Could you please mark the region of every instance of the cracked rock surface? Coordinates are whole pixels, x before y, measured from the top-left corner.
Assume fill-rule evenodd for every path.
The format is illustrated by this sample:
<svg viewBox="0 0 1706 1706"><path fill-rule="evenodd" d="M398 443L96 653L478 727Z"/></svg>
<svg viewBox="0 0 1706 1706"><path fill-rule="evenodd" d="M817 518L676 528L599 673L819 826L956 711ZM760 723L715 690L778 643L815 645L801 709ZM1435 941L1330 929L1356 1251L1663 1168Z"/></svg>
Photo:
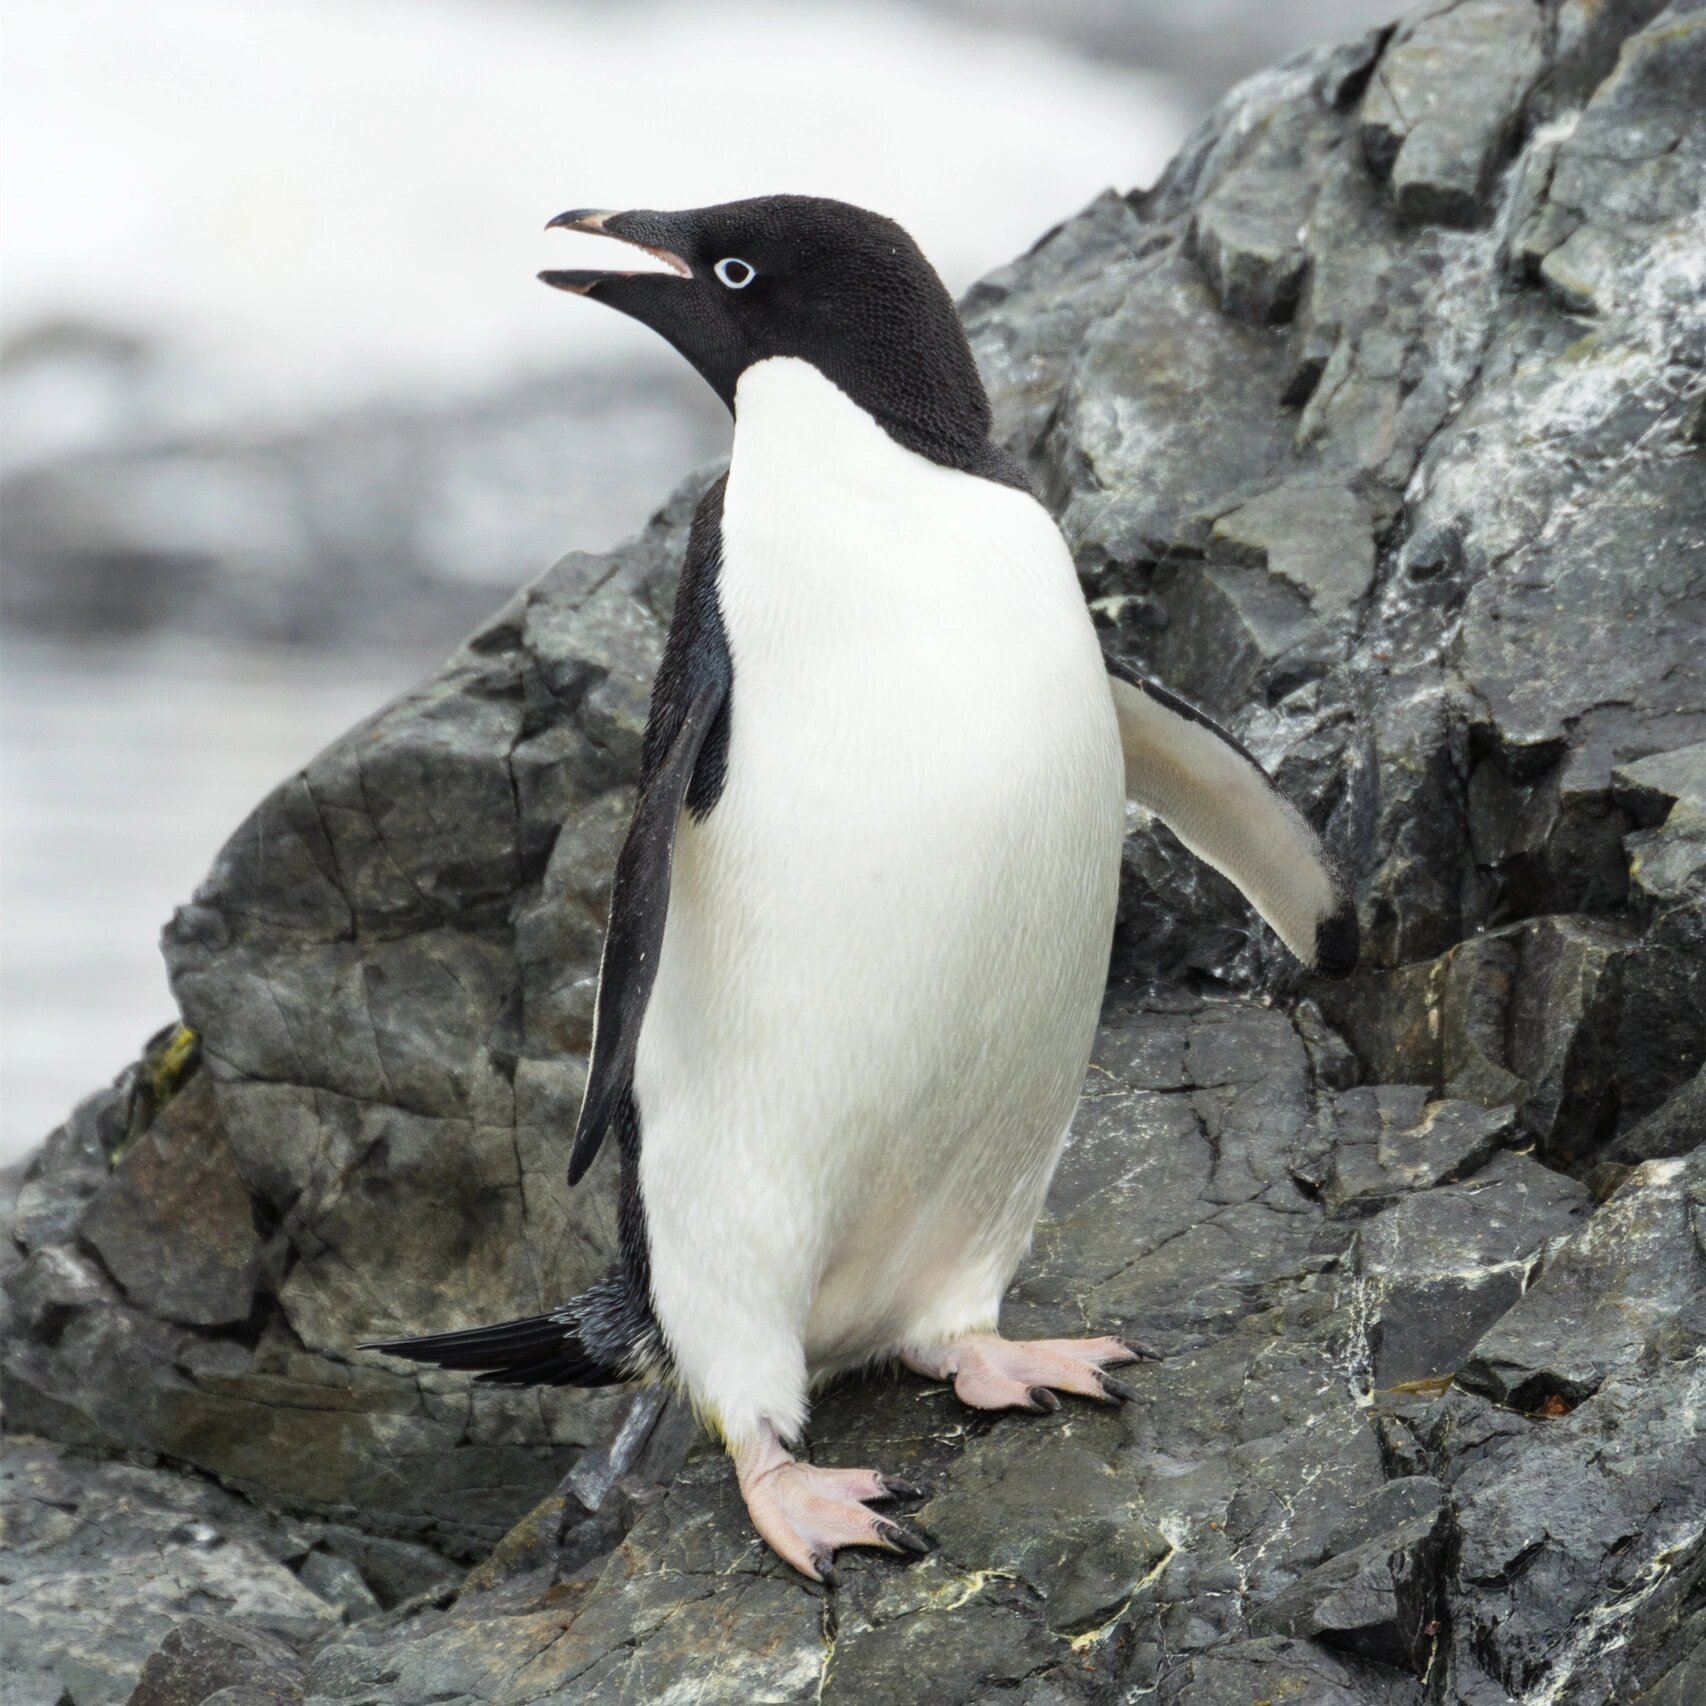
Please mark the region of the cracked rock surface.
<svg viewBox="0 0 1706 1706"><path fill-rule="evenodd" d="M1043 1225L1003 1315L1013 1334L1127 1331L1157 1348L1124 1406L989 1419L908 1375L844 1383L813 1412L816 1460L876 1464L928 1489L914 1516L938 1546L917 1564L849 1554L833 1598L801 1583L755 1542L725 1460L658 1394L485 1391L356 1353L358 1338L471 1324L556 1303L605 1264L615 1241L609 1155L572 1196L563 1182L614 852L626 822L646 703L698 477L626 548L558 562L416 689L374 714L256 807L164 936L180 1017L11 1179L6 1370L15 1538L0 1596L24 1702L693 1702L1176 1703L1692 1702L1706 1694L1706 223L1706 7L1681 0L1454 0L1367 40L1297 59L1235 90L1151 190L1106 195L971 291L964 309L1003 433L1066 528L1105 641L1222 716L1320 824L1356 884L1368 954L1345 985L1301 981L1233 890L1149 822L1128 838L1111 992L1086 1093Z"/></svg>

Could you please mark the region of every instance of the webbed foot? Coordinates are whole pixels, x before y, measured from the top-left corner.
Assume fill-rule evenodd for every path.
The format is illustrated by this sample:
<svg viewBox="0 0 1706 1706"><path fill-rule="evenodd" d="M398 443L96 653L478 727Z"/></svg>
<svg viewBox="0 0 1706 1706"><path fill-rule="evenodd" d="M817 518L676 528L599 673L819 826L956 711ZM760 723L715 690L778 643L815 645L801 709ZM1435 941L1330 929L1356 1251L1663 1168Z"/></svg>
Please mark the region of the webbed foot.
<svg viewBox="0 0 1706 1706"><path fill-rule="evenodd" d="M1106 1367L1156 1355L1138 1342L1114 1337L1020 1341L1006 1339L992 1332L966 1335L924 1352L903 1352L905 1366L929 1378L951 1380L961 1401L977 1409L1059 1410L1059 1391L1107 1402L1123 1401L1136 1395L1125 1383L1105 1372Z"/></svg>
<svg viewBox="0 0 1706 1706"><path fill-rule="evenodd" d="M834 1588L833 1558L838 1549L848 1546L870 1546L897 1552L925 1553L929 1544L908 1529L868 1507L873 1501L918 1496L920 1490L869 1469L831 1469L796 1460L786 1451L773 1431L767 1430L758 1442L734 1453L737 1476L754 1528L782 1559L807 1576Z"/></svg>

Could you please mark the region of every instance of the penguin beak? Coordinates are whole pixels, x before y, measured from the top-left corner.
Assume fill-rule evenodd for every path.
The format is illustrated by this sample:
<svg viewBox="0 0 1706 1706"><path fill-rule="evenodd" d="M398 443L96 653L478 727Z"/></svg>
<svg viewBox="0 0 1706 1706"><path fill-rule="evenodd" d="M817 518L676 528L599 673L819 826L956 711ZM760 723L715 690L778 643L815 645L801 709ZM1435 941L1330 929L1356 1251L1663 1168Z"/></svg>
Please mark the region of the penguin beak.
<svg viewBox="0 0 1706 1706"><path fill-rule="evenodd" d="M560 214L548 221L545 229L562 229L616 238L665 263L674 275L690 280L693 276L692 267L682 256L659 240L663 234L650 228L658 222L658 215L591 209L574 209ZM654 271L586 270L543 270L537 277L552 287L585 296L598 296L599 286L622 280L665 278ZM619 301L612 301L612 306L625 306Z"/></svg>
<svg viewBox="0 0 1706 1706"><path fill-rule="evenodd" d="M668 211L575 209L555 216L547 226L615 238L662 262L666 270L627 271L547 270L538 275L547 285L603 303L649 327L680 352L712 387L732 412L739 376L751 359L744 334L728 311L728 291L715 287L707 261L705 273L695 274L694 260L706 250L705 210Z"/></svg>

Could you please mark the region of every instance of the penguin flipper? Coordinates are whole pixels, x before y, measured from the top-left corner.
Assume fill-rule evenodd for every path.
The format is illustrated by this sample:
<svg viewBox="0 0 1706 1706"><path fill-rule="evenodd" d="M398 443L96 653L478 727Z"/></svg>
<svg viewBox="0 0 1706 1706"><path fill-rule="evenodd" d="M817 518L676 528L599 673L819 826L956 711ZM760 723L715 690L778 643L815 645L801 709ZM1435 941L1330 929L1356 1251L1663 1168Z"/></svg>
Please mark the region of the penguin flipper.
<svg viewBox="0 0 1706 1706"><path fill-rule="evenodd" d="M659 1360L656 1326L646 1300L637 1292L626 1272L618 1265L568 1303L548 1313L478 1327L407 1338L363 1342L357 1348L452 1370L475 1371L480 1384L512 1386L542 1385L590 1387L619 1383L655 1369Z"/></svg>
<svg viewBox="0 0 1706 1706"><path fill-rule="evenodd" d="M668 909L676 829L683 808L703 817L720 795L725 765L732 670L715 591L721 559L721 509L726 477L709 488L695 514L670 629L654 689L643 745L639 791L632 820L617 862L600 968L588 1078L569 1160L568 1183L577 1183L598 1153L605 1134L630 1087L639 1035L656 973Z"/></svg>
<svg viewBox="0 0 1706 1706"><path fill-rule="evenodd" d="M1106 659L1124 753L1127 797L1161 818L1187 848L1233 882L1303 964L1328 976L1343 976L1355 968L1360 938L1356 911L1345 884L1317 834L1243 746L1203 712L1117 660Z"/></svg>

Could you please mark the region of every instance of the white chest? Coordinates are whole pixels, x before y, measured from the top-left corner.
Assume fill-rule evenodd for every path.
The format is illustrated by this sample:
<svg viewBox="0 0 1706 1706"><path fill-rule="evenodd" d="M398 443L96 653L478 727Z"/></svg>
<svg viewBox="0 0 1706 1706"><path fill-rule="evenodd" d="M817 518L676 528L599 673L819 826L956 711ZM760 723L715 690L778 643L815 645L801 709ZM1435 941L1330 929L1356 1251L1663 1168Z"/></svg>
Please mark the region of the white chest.
<svg viewBox="0 0 1706 1706"><path fill-rule="evenodd" d="M934 464L901 446L812 366L779 358L748 370L737 393L737 429L723 516L724 555L718 590L736 674L736 714L742 733L866 741L892 739L951 763L973 762L979 746L1009 758L1020 726L1031 726L1043 748L1080 707L1056 703L1092 687L1096 713L1105 694L1100 661L1068 554L1051 519L1028 494Z"/></svg>
<svg viewBox="0 0 1706 1706"><path fill-rule="evenodd" d="M635 1074L645 1128L642 1183L654 1222L655 1282L667 1291L673 1217L704 1260L702 1226L727 1220L751 1291L759 1268L773 1277L816 1362L868 1356L929 1296L997 1295L1028 1235L1083 1073L1108 958L1123 815L1120 744L1104 667L1064 541L1029 495L941 467L904 449L808 364L778 359L747 370L737 395L737 430L724 506L719 598L734 673L726 785L708 818L680 824L667 929Z"/></svg>

